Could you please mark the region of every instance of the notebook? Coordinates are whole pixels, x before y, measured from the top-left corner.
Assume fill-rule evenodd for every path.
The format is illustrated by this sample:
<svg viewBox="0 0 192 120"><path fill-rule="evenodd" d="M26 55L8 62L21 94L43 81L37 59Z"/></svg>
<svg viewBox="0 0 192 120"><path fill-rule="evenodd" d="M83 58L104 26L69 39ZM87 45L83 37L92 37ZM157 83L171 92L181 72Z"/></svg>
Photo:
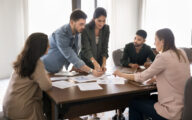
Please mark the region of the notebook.
<svg viewBox="0 0 192 120"><path fill-rule="evenodd" d="M138 82L130 80L128 80L128 83L130 83L134 85L143 87L144 86L155 86L157 84L155 83L151 84L147 84L147 81L145 81L142 83L143 82Z"/></svg>

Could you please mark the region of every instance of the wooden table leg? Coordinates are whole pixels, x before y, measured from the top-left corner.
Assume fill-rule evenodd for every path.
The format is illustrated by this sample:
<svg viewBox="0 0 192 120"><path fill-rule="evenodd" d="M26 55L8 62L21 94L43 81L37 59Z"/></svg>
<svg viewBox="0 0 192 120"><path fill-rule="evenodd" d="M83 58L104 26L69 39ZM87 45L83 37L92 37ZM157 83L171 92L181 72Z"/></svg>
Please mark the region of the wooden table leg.
<svg viewBox="0 0 192 120"><path fill-rule="evenodd" d="M53 102L51 102L52 108L52 113L51 117L52 115L52 120L58 120L58 116L59 118L58 113L58 109L57 105Z"/></svg>

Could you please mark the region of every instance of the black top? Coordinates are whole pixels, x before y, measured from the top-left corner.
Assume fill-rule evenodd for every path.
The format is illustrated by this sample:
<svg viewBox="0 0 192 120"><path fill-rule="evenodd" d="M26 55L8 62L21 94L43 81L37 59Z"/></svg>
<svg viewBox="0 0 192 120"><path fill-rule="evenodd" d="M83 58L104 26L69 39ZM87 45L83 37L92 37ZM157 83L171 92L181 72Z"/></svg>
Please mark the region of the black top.
<svg viewBox="0 0 192 120"><path fill-rule="evenodd" d="M128 64L131 63L140 65L144 65L144 64L147 60L148 57L152 62L155 58L155 55L152 50L151 47L145 44L144 43L142 47L139 52L140 53L136 53L136 49L135 48L134 43L129 43L128 45L127 43L124 49L123 56L121 60L121 62L122 66L127 67L128 67Z"/></svg>

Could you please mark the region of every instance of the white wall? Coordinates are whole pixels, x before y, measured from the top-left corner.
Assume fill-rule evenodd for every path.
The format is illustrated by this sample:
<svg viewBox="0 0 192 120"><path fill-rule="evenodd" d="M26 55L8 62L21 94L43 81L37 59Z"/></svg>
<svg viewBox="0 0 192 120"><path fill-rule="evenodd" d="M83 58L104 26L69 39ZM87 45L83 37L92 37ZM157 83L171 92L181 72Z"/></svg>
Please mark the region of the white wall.
<svg viewBox="0 0 192 120"><path fill-rule="evenodd" d="M71 0L28 0L28 7L29 13L28 11L29 21L29 31L28 29L29 34L36 32L42 32L48 35L49 35L54 31L63 25L70 22L69 21L70 15L72 11L72 4Z"/></svg>
<svg viewBox="0 0 192 120"><path fill-rule="evenodd" d="M141 12L140 12L142 8L140 7L141 5L142 0L108 0L110 4L110 8L109 6L107 6L108 16L107 20L110 27L111 33L110 31L109 48L109 58L107 61L107 66L113 66L112 53L115 50L120 48L124 48L126 43L132 42L135 36L135 32L140 28L140 23L141 19L140 14L141 16Z"/></svg>
<svg viewBox="0 0 192 120"><path fill-rule="evenodd" d="M25 36L26 31L24 29L24 23L25 25L24 18L24 0L0 0L0 78L4 78L9 77L12 71L12 63L16 58L16 57L20 51L22 46L23 46L23 43Z"/></svg>
<svg viewBox="0 0 192 120"><path fill-rule="evenodd" d="M135 34L136 31L139 27L139 14L140 4L140 0L112 0L111 17L109 23L109 24L111 23L110 27L111 27L110 43L109 47L111 52L112 51L115 50L119 48L123 48L125 45L126 44L133 41Z"/></svg>
<svg viewBox="0 0 192 120"><path fill-rule="evenodd" d="M27 9L25 9L27 0L0 0L0 78L2 78L9 77L11 73L12 69L12 62L15 60L23 45L24 39L26 38L27 32L27 25L26 21L27 17L26 18ZM113 50L120 48L122 48L128 43L132 41L135 35L136 30L139 28L139 19L140 1L142 0L111 0L110 4L107 6L111 5L110 6L108 10L108 24L110 25L111 31L109 45L109 51L110 57Z"/></svg>

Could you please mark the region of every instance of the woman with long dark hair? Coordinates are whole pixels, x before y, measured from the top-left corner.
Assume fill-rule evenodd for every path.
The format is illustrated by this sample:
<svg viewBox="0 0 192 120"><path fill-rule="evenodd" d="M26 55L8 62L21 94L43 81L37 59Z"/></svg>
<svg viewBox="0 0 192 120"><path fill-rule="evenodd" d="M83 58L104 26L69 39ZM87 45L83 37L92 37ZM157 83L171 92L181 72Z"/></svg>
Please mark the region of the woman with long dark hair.
<svg viewBox="0 0 192 120"><path fill-rule="evenodd" d="M90 23L87 24L84 31L82 33L82 38L81 44L82 42L82 48L80 54L80 56L85 63L90 67L98 71L106 72L106 61L108 57L108 45L110 30L109 32L109 27L106 23L107 12L106 11L104 8L98 7L95 11L93 17L93 18Z"/></svg>
<svg viewBox="0 0 192 120"><path fill-rule="evenodd" d="M43 120L45 119L43 115L42 106L42 90L45 91L49 90L52 86L51 82L44 68L44 66L40 59L42 55L46 54L49 47L48 41L48 37L46 34L40 33L32 33L27 39L25 43L25 45L22 51L18 56L16 61L13 64L13 68L14 70L11 76L9 85L7 89L7 91L4 98L3 107L4 116L11 120Z"/></svg>
<svg viewBox="0 0 192 120"><path fill-rule="evenodd" d="M171 30L167 28L163 29L161 29L156 32L155 42L156 50L161 53L157 55L154 61L150 67L144 71L140 73L130 74L126 74L122 73L119 71L115 71L114 74L115 75L126 78L126 79L133 80L140 82L147 80L153 77L154 76L156 76L156 80L158 95L158 99L136 99L130 104L129 109L129 120L143 120L143 115L150 117L154 120L163 120L167 119L176 120L180 120L181 118L183 106L184 91L184 87L187 80L190 76L190 65L187 57L185 52L181 49L177 49L175 46L175 39L173 34Z"/></svg>

